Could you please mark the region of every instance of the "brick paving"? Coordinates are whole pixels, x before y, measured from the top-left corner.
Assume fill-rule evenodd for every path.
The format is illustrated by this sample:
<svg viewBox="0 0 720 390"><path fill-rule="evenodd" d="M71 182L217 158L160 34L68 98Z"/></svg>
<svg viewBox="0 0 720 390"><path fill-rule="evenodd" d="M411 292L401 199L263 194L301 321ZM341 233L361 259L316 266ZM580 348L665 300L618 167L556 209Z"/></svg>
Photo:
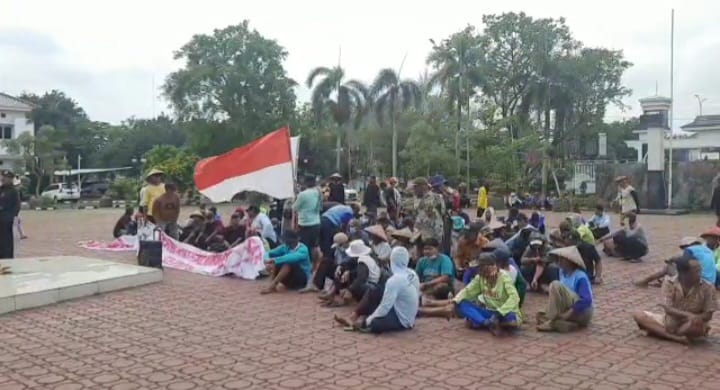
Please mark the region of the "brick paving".
<svg viewBox="0 0 720 390"><path fill-rule="evenodd" d="M592 327L572 335L542 334L527 326L514 338L495 339L488 333L466 330L461 320L419 319L415 330L394 335L375 336L344 332L333 326L331 318L334 311L346 313L350 310L318 308L313 297L293 293L259 296L260 283L229 278L212 278L166 269L163 283L76 300L48 307L12 313L0 317L0 389L176 389L444 389L673 389L677 388L720 389L720 320L715 320L710 341L689 347L642 337L628 314L634 309L652 309L660 300L658 289L635 289L630 280L657 267L663 258L673 253L680 236L698 233L714 221L710 216L693 215L678 217L640 216L651 240L651 253L643 264L626 264L609 258L605 263L605 285L595 289L596 307ZM19 256L73 254L132 262L132 254L93 253L74 246L78 239L106 239L120 210L60 211L48 212L23 212L26 231L31 237L20 245ZM529 295L524 311L529 318L545 301L541 295ZM550 214L549 220L556 223L561 216Z"/></svg>

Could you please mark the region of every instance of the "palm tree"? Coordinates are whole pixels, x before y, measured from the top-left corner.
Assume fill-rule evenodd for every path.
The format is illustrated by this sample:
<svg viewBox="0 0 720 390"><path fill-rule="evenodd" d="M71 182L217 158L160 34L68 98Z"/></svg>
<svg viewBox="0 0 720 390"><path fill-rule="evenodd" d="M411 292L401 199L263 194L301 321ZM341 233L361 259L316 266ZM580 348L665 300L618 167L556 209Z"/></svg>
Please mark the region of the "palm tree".
<svg viewBox="0 0 720 390"><path fill-rule="evenodd" d="M392 175L397 177L397 137L396 120L399 113L412 107L420 108L423 93L420 87L415 81L409 80L401 81L397 72L391 69L387 68L381 70L374 81L370 91L371 95L375 101L375 112L377 117L378 123L382 126L385 121L386 117L389 117L391 126L392 136Z"/></svg>
<svg viewBox="0 0 720 390"><path fill-rule="evenodd" d="M342 138L342 128L352 121L355 129L359 126L367 110L369 95L367 87L357 80L351 80L343 83L344 75L344 70L338 66L333 68L321 67L313 69L308 76L306 83L307 87L312 89L311 105L317 122L321 123L326 113L330 114L337 127L336 150L336 170L340 170Z"/></svg>
<svg viewBox="0 0 720 390"><path fill-rule="evenodd" d="M429 40L433 45L433 50L427 58L427 63L434 67L435 71L430 80L430 86L440 86L442 93L446 95L450 110L455 111L457 119L457 129L455 139L455 152L457 163L457 174L460 170L459 145L459 136L462 126L462 111L465 104L468 118L470 114L470 100L474 93L475 87L481 85L482 79L481 65L482 61L482 54L480 50L480 37L476 35L472 26L468 26L463 30L442 41L439 45L433 39Z"/></svg>

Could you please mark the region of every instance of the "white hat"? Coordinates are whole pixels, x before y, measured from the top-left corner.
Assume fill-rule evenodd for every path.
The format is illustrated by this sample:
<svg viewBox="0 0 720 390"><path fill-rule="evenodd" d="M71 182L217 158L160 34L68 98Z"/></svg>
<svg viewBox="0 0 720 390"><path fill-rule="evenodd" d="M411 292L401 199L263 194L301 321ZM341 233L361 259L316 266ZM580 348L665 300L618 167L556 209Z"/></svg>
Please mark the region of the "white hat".
<svg viewBox="0 0 720 390"><path fill-rule="evenodd" d="M365 243L361 240L355 240L350 243L348 248L345 252L348 256L353 257L358 257L368 255L372 252L371 248L365 245Z"/></svg>

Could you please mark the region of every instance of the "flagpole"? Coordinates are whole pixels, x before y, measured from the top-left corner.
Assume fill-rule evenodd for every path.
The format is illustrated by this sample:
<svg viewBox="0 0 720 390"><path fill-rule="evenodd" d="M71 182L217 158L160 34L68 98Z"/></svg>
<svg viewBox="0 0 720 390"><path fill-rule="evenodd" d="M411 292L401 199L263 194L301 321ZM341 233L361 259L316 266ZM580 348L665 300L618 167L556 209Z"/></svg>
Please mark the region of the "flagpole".
<svg viewBox="0 0 720 390"><path fill-rule="evenodd" d="M668 209L672 208L672 200L673 194L672 190L673 178L673 133L674 101L674 9L671 9L671 23L670 46L670 101L669 125L670 129L669 148L668 179L668 198L667 207Z"/></svg>

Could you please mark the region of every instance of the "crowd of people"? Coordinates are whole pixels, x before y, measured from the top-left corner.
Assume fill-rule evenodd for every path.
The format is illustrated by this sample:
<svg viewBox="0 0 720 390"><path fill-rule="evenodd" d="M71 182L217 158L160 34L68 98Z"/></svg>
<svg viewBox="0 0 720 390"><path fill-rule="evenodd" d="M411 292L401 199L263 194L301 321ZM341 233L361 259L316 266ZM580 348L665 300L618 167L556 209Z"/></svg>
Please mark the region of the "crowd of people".
<svg viewBox="0 0 720 390"><path fill-rule="evenodd" d="M521 309L527 293L547 294L547 304L534 318L538 331L568 332L588 326L594 313L593 286L603 283L603 269L598 247L607 255L631 262L639 262L648 252L648 239L639 221L637 195L626 177L619 177L617 203L622 210L619 229L613 230L611 218L603 206L598 205L587 221L577 209L553 229L547 229L540 205L533 205L528 214L515 207L510 208L506 216L497 216L488 203L488 187L482 184L478 194L478 212L473 219L464 212L459 192L448 187L443 177L419 178L408 184L409 196L403 198L394 177L378 185L376 178L371 179L363 199L367 203L363 214L359 204L345 202L341 176L333 174L326 189L319 187L314 178L307 178L296 198L285 203L284 217L294 218L294 222L283 221L282 244L267 253L266 266L270 281L261 293L278 292L280 286L302 292L318 292L318 304L325 306L353 306L352 313L347 317L336 315L333 319L348 330L378 333L414 328L417 316L462 318L470 329L489 329L494 335L513 334L525 320ZM640 287L661 280L667 298L661 315L641 311L632 315L639 327L654 336L684 342L705 336L716 305L714 292L720 270L720 228L713 228L697 238L683 239L680 255L668 259L666 267L636 283Z"/></svg>

